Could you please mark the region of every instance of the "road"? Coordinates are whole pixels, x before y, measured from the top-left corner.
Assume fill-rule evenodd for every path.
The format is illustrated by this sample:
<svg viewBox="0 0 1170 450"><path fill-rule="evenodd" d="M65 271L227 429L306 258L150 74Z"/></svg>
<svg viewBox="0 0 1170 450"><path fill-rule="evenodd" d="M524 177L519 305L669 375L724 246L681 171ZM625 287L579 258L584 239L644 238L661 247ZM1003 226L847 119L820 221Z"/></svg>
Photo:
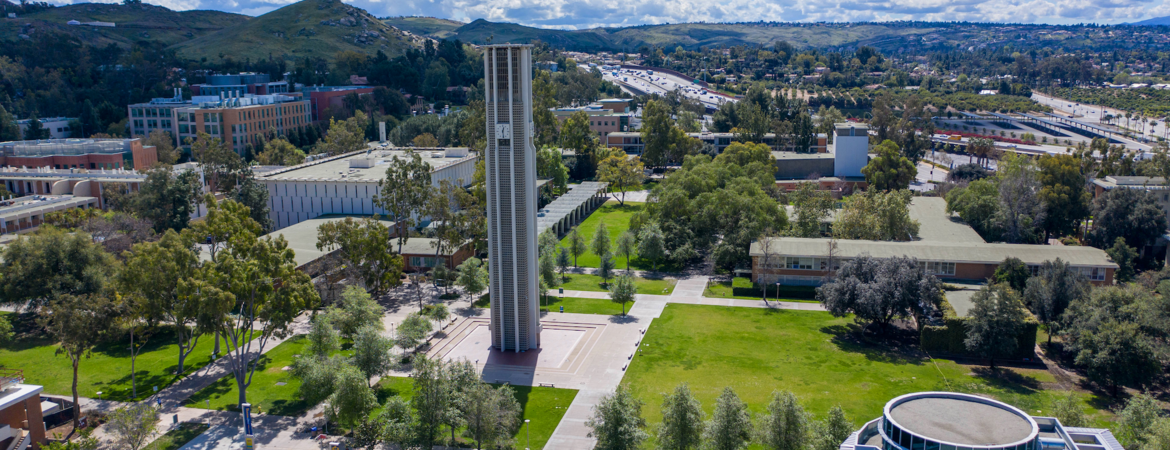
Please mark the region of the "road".
<svg viewBox="0 0 1170 450"><path fill-rule="evenodd" d="M677 90L687 97L697 100L709 109L717 109L722 103L735 100L725 96L706 91L703 87L693 82L693 80L655 71L649 71L629 69L616 69L618 70L602 71L603 79L619 85L625 85L647 93L656 93L662 95L670 91ZM587 70L591 69L583 66Z"/></svg>
<svg viewBox="0 0 1170 450"><path fill-rule="evenodd" d="M1143 135L1154 141L1158 137L1166 137L1168 132L1167 121L1155 119L1152 125L1148 124L1144 127L1139 127L1137 120L1132 119L1128 121L1124 118L1125 111L1110 108L1097 105L1083 104L1059 98L1033 92L1032 99L1037 102L1054 109L1053 113L1065 116L1074 115L1071 119L1081 122L1116 129L1120 132L1127 128L1136 136L1141 129ZM1107 124L1102 121L1107 114L1120 119L1115 119L1112 124Z"/></svg>

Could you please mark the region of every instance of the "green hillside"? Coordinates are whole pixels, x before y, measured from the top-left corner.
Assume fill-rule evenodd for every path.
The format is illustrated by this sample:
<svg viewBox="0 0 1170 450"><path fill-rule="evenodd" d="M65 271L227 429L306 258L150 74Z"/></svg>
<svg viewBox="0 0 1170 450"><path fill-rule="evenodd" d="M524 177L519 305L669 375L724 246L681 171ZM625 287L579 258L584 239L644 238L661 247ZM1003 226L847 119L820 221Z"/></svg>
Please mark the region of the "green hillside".
<svg viewBox="0 0 1170 450"><path fill-rule="evenodd" d="M456 29L466 24L462 22L452 20L429 17L398 17L388 18L381 20L386 24L407 32L417 35L438 39L446 39L454 36Z"/></svg>
<svg viewBox="0 0 1170 450"><path fill-rule="evenodd" d="M424 38L410 35L383 23L365 11L336 0L303 0L255 18L241 25L216 32L173 46L180 56L195 60L205 57L215 61L223 55L238 59L259 59L271 56L297 60L307 57L333 58L337 53L348 50L374 55L379 49L391 57L401 54L410 46L421 47Z"/></svg>
<svg viewBox="0 0 1170 450"><path fill-rule="evenodd" d="M480 19L456 29L453 35L466 42L484 45L490 36L492 42L530 43L536 41L546 42L555 47L581 51L634 51L644 45L695 48L703 46L768 45L785 40L799 47L826 47L895 42L900 43L915 37L939 31L935 28L874 24L726 24L704 23L653 25L622 28L600 28L572 31L543 29L507 23L495 23Z"/></svg>
<svg viewBox="0 0 1170 450"><path fill-rule="evenodd" d="M55 32L68 34L92 44L103 45L110 43L127 46L139 41L157 41L169 46L248 22L248 16L217 11L173 11L163 7L146 4L130 6L120 4L80 3L45 9L27 14L17 13L17 19L0 18L0 40L19 40L21 34L32 37L39 33ZM82 22L114 22L116 27L71 26L66 23L71 20Z"/></svg>

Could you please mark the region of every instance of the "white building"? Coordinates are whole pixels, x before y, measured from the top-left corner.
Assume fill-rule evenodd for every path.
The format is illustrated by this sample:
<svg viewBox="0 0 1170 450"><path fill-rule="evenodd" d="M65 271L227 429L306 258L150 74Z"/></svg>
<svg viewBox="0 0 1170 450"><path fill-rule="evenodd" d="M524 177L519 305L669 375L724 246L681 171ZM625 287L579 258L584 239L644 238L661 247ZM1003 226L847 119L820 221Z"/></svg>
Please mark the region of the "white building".
<svg viewBox="0 0 1170 450"><path fill-rule="evenodd" d="M256 180L265 186L269 195L270 218L275 228L279 229L326 214L388 214L385 210L375 206L373 200L379 191L379 181L384 180L388 162L396 158L408 157L410 152L417 152L432 168L432 182L436 187L442 179L463 187L471 184L478 155L470 155L467 148L401 149L370 148L372 150L355 152L309 162L256 175Z"/></svg>
<svg viewBox="0 0 1170 450"><path fill-rule="evenodd" d="M834 140L827 150L834 155L834 177L863 177L861 170L868 162L869 142L868 125L855 123L837 123L834 129Z"/></svg>
<svg viewBox="0 0 1170 450"><path fill-rule="evenodd" d="M43 128L49 131L50 134L49 139L66 139L71 137L71 132L69 122L77 119L75 118L55 117L53 118L47 118L39 119ZM23 137L31 122L31 119L17 120L17 124L20 130L21 135Z"/></svg>
<svg viewBox="0 0 1170 450"><path fill-rule="evenodd" d="M488 240L491 311L490 323L493 346L501 351L519 352L539 348L540 330L538 302L537 255L536 151L531 141L533 133L531 95L532 45L503 44L485 46L485 106L487 118L487 143L485 151Z"/></svg>

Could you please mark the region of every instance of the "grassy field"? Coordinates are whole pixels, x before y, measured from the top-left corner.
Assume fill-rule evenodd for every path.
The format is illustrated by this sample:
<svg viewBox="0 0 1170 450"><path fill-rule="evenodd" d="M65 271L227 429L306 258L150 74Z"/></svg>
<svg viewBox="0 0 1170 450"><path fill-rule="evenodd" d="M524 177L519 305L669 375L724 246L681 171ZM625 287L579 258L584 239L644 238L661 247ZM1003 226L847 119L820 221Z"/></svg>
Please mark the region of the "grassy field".
<svg viewBox="0 0 1170 450"><path fill-rule="evenodd" d="M292 376L284 367L291 367L296 358L303 354L307 341L303 335L294 337L282 343L263 355L247 390L247 399L257 411L269 414L295 416L313 406L299 398L300 380ZM238 411L238 390L234 376L230 375L222 378L191 396L186 406L197 408L207 408L209 399L211 409L220 410ZM349 343L343 343L343 354L347 354Z"/></svg>
<svg viewBox="0 0 1170 450"><path fill-rule="evenodd" d="M66 356L56 354L58 346L35 325L33 314L0 313L12 323L16 335L12 341L0 346L0 367L23 370L26 382L44 386L44 393L71 396L72 370L71 363ZM88 358L83 358L79 365L78 392L80 396L98 398L97 391L103 392L102 398L123 401L132 400L129 342L128 336L97 345ZM178 360L178 348L172 333L165 329L148 340L136 359L135 366L139 400L153 393L153 387L165 388L181 377L175 376ZM214 344L211 336L204 336L186 360L183 376L204 366L211 361L210 355Z"/></svg>
<svg viewBox="0 0 1170 450"><path fill-rule="evenodd" d="M564 307L564 313L619 315L623 313L623 306L608 299L579 298L571 297L560 298L554 295L550 295L544 302L543 311L560 312L560 307ZM625 305L625 312L628 312L634 303L630 302Z"/></svg>
<svg viewBox="0 0 1170 450"><path fill-rule="evenodd" d="M626 202L622 206L616 201L609 201L595 211L576 227L586 243L586 248L590 247L595 232L598 225L604 222L610 238L611 250L614 254L615 267L622 270L626 269L626 258L622 255L618 255L615 247L618 236L629 228L630 219L636 213L642 210L644 203ZM585 254L579 255L576 262L579 267L598 268L600 263L600 257L588 249ZM630 262L630 268L637 270L649 270L653 268L651 262L635 257ZM658 269L667 272L677 270L677 268L660 262ZM569 239L567 233L560 243L561 247L568 249Z"/></svg>
<svg viewBox="0 0 1170 450"><path fill-rule="evenodd" d="M182 447L199 435L207 431L209 426L203 423L181 423L179 427L168 431L151 443L144 447L144 450L176 450Z"/></svg>
<svg viewBox="0 0 1170 450"><path fill-rule="evenodd" d="M585 274L567 274L564 281L560 287L566 290L575 290L586 291L607 292L608 288L603 285L603 281L601 277L595 275ZM672 292L677 280L671 278L657 279L650 279L636 277L634 278L637 288L637 293L642 294L668 295ZM620 274L624 274L624 271L615 271L615 275ZM557 293L554 289L552 293Z"/></svg>
<svg viewBox="0 0 1170 450"><path fill-rule="evenodd" d="M764 297L762 290L754 286L750 279L745 277L736 277L730 282L714 282L710 284L703 294L707 297L754 300L760 300ZM794 286L782 286L778 288L774 286L769 286L767 297L770 300L778 298L783 301L806 302L815 302L815 289L810 287Z"/></svg>
<svg viewBox="0 0 1170 450"><path fill-rule="evenodd" d="M534 450L542 449L571 403L577 394L577 390L543 387L511 386L522 409L521 426L514 435L514 448L530 448ZM379 401L384 404L388 398L399 395L408 401L413 394L412 379L400 377L386 377L379 381L377 388ZM524 418L530 420L528 432L532 435L527 435L523 423ZM465 444L473 441L463 440L457 435L461 442ZM531 439L531 448L526 441L526 438ZM444 438L449 439L449 430ZM474 445L463 445L463 447L474 447Z"/></svg>
<svg viewBox="0 0 1170 450"><path fill-rule="evenodd" d="M651 424L660 422L662 395L686 380L709 415L721 390L730 385L755 414L762 412L774 390L794 391L808 411L822 418L831 406L839 403L853 423L859 425L880 415L885 402L899 395L921 391L958 391L992 396L1038 416L1049 413L1053 400L1066 392L1055 390L1056 379L1046 370L1005 369L993 373L984 367L960 365L948 360L930 359L913 347L894 347L861 341L851 318L835 318L825 312L816 312L669 304L661 317L652 323L623 381L645 404L643 414ZM1100 424L1108 419L1105 399L1082 393L1093 419Z"/></svg>

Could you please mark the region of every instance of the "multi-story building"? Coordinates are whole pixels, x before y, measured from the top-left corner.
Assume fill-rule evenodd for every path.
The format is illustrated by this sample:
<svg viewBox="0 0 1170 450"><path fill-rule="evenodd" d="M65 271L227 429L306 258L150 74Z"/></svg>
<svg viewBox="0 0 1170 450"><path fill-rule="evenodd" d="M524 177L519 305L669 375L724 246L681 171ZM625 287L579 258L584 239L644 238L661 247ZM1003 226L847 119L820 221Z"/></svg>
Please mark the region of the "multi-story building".
<svg viewBox="0 0 1170 450"><path fill-rule="evenodd" d="M71 137L70 122L78 120L77 118L58 117L38 119L44 129L48 130L50 134L49 139L65 139ZM24 136L32 119L23 119L16 122L20 130L21 136Z"/></svg>
<svg viewBox="0 0 1170 450"><path fill-rule="evenodd" d="M70 196L74 199L94 198L93 205L103 209L109 207L105 194L114 190L120 192L136 192L146 180L147 174L122 168L108 169L104 168L92 169L73 168L55 169L48 167L29 168L25 167L0 166L0 185L17 196L25 197L32 196L48 196L61 197ZM172 166L172 173L177 174L187 171L195 172L203 184L205 180L196 163L185 163ZM199 204L190 218L202 217L206 212L205 205Z"/></svg>
<svg viewBox="0 0 1170 450"><path fill-rule="evenodd" d="M311 106L312 120L316 122L327 120L328 116L326 113L330 108L335 108L339 109L343 107L344 97L352 93L361 96L368 95L372 95L374 88L363 86L307 86L300 88L300 92L309 98Z"/></svg>
<svg viewBox="0 0 1170 450"><path fill-rule="evenodd" d="M99 199L95 197L64 195L31 195L9 199L0 199L0 234L24 232L39 227L45 219L45 215L54 212L74 208L88 209L98 207Z"/></svg>
<svg viewBox="0 0 1170 450"><path fill-rule="evenodd" d="M243 154L250 145L258 145L265 136L278 136L309 125L312 121L310 102L300 97L300 93L260 95L245 94L239 97L197 96L188 102L181 102L176 99L156 99L149 103L129 105L132 136L144 136L156 129L170 132L176 141L176 146L189 147L188 141L196 138L199 133L205 133L214 138L219 138L239 154Z"/></svg>
<svg viewBox="0 0 1170 450"><path fill-rule="evenodd" d="M111 170L129 168L147 169L157 163L157 154L153 146L142 146L141 139L55 139L32 141L16 141L0 143L0 167L49 169L60 170L80 169L91 170Z"/></svg>
<svg viewBox="0 0 1170 450"><path fill-rule="evenodd" d="M256 175L256 181L265 186L269 195L269 215L276 230L324 215L337 214L357 215L388 214L385 210L376 206L373 200L379 192L379 182L384 179L388 161L399 158L408 158L412 153L419 154L432 169L432 184L436 186L443 180L462 186L470 186L478 156L470 153L467 148L427 148L393 149L371 148L370 152L360 151L312 161L300 165L282 168Z"/></svg>
<svg viewBox="0 0 1170 450"><path fill-rule="evenodd" d="M917 450L921 449L966 450L1035 450L1052 449L1075 450L1124 450L1110 430L1095 428L1065 427L1058 419L1050 417L1034 417L1019 409L1003 402L975 395L950 392L919 392L900 396L889 401L884 407L882 416L868 422L859 430L853 433L839 446L839 450Z"/></svg>
<svg viewBox="0 0 1170 450"><path fill-rule="evenodd" d="M581 111L588 115L589 119L590 130L597 134L601 142L607 142L608 136L612 133L630 130L630 119L631 115L626 113L617 113L610 109L603 108L598 105L589 105L591 106L572 108L560 108L552 110L555 118L562 124L571 116L577 112Z"/></svg>
<svg viewBox="0 0 1170 450"><path fill-rule="evenodd" d="M640 132L634 131L609 132L603 141L608 147L621 149L630 154L641 154L644 148ZM687 135L715 147L717 152L721 152L735 141L736 135L732 133L703 132L705 133L687 133ZM827 136L823 134L817 134L810 146L811 151L817 153L824 153L828 151ZM793 147L787 146L782 149L771 132L764 136L764 143L768 145L777 151L792 151Z"/></svg>
<svg viewBox="0 0 1170 450"><path fill-rule="evenodd" d="M246 94L259 95L269 95L290 92L288 81L280 81L272 82L269 74L245 73L240 74L208 75L206 83L191 85L200 96L242 97Z"/></svg>
<svg viewBox="0 0 1170 450"><path fill-rule="evenodd" d="M539 348L541 327L538 300L537 251L536 150L531 140L534 134L532 114L532 45L504 44L485 46L485 107L487 123L485 157L487 204L487 234L489 261L489 287L491 306L490 324L493 347L501 351L520 352Z"/></svg>

